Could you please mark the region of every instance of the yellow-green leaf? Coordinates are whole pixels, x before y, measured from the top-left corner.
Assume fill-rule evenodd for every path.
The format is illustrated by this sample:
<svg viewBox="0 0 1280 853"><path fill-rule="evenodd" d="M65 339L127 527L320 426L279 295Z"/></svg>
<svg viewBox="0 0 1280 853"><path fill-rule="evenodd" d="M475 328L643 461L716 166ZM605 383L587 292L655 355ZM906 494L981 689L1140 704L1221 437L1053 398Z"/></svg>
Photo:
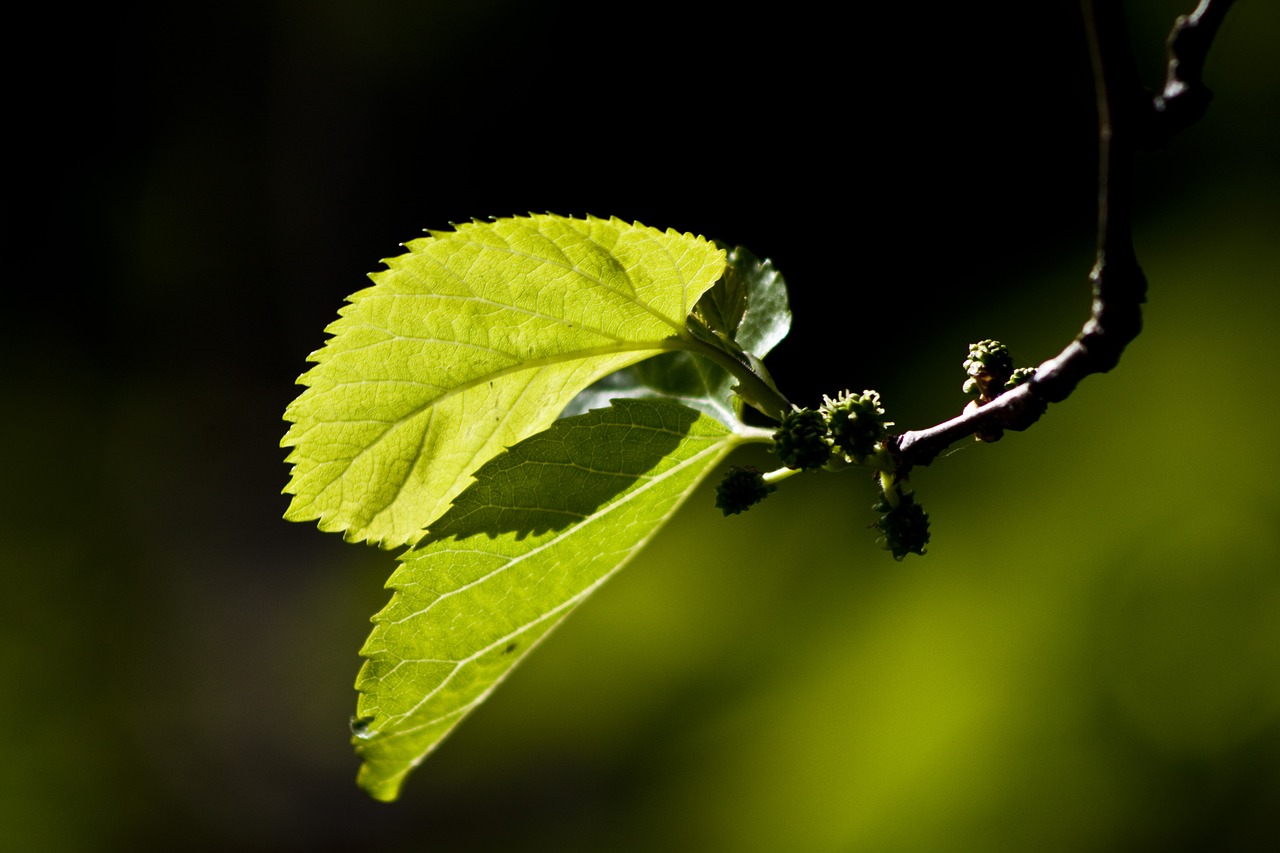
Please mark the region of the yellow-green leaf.
<svg viewBox="0 0 1280 853"><path fill-rule="evenodd" d="M357 682L360 697L354 742L363 761L358 780L376 799L394 800L406 775L469 711L480 703L523 655L642 546L718 460L734 446L754 438L747 432L735 433L715 419L666 399L633 399L558 422L488 462L416 548L407 553L387 585L397 590L386 608L374 618L376 626L361 652L367 659Z"/></svg>
<svg viewBox="0 0 1280 853"><path fill-rule="evenodd" d="M387 261L388 270L371 275L375 285L353 295L327 330L333 337L309 358L316 364L298 380L307 387L284 415L292 424L281 445L292 448L289 520L317 520L321 529L391 547L416 541L427 524L442 514L484 461L549 425L578 392L601 377L657 353L693 346L685 322L698 298L723 274L725 253L704 238L612 220L541 215L465 224L406 244L408 253Z"/></svg>

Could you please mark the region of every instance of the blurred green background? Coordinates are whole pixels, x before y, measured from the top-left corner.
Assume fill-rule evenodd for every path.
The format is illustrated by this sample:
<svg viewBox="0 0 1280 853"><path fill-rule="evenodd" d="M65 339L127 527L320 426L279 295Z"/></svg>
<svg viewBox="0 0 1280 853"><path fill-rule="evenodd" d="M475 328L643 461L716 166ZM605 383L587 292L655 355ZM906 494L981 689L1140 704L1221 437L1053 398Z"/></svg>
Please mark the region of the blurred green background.
<svg viewBox="0 0 1280 853"><path fill-rule="evenodd" d="M740 243L778 263L792 287L795 327L770 363L782 388L803 404L845 387L878 387L901 427L921 427L958 412L966 343L998 336L1028 365L1055 354L1086 318L1092 242L1094 132L1082 37L1075 3L885 4L830 18L801 3L748 11L698 4L267 2L37 13L26 66L15 79L8 316L1 354L10 366L3 440L0 839L11 850L133 850L149 846L218 850L1273 850L1280 836L1280 498L1274 381L1280 354L1280 8L1240 0L1207 67L1217 98L1206 120L1142 163L1137 243L1152 286L1146 329L1112 375L1092 378L1029 432L955 452L913 478L935 530L929 556L896 564L873 544L870 485L855 475L795 478L749 515L722 520L704 488L638 559L574 616L415 773L398 805L375 804L356 789L347 728L359 650L393 558L283 520L282 412L324 326L377 262L427 226L533 210L618 216ZM1191 1L1129 5L1143 72L1155 84L1168 25Z"/></svg>

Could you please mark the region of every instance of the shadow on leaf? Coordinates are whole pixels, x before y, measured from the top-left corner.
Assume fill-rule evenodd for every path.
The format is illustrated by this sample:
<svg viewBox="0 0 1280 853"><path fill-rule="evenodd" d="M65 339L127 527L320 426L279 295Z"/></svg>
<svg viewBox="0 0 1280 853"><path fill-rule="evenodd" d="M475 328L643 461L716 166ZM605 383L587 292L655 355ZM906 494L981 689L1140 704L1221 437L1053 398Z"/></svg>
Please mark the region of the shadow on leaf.
<svg viewBox="0 0 1280 853"><path fill-rule="evenodd" d="M648 480L675 449L697 419L697 411L670 402L621 400L608 407L555 422L546 430L520 442L482 466L475 474L475 482L460 494L451 507L432 527L419 547L450 538L463 539L482 533L492 537L513 532L519 539L569 527L590 517L608 502L642 480Z"/></svg>

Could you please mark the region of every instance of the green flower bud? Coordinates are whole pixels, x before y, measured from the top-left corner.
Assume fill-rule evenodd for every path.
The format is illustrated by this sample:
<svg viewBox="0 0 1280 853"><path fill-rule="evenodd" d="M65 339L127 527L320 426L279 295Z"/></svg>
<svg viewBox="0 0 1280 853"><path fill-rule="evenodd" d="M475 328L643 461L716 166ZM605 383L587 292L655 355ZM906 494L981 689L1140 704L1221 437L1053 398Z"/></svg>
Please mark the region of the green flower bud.
<svg viewBox="0 0 1280 853"><path fill-rule="evenodd" d="M778 429L774 434L775 450L783 464L792 469L816 469L822 467L831 457L832 449L827 437L827 420L821 412L803 408L787 413Z"/></svg>
<svg viewBox="0 0 1280 853"><path fill-rule="evenodd" d="M966 394L976 394L984 402L993 399L1001 393L1013 372L1012 358L1006 346L995 340L985 340L970 345L968 358L964 361L963 366L969 378L964 384L963 389Z"/></svg>
<svg viewBox="0 0 1280 853"><path fill-rule="evenodd" d="M1010 390L1028 382L1036 373L1036 367L1015 368L1009 379L1005 382L1004 386L1005 390Z"/></svg>
<svg viewBox="0 0 1280 853"><path fill-rule="evenodd" d="M865 390L861 395L845 391L834 399L825 396L820 411L826 418L829 436L836 449L844 454L850 462L859 462L874 451L877 444L884 439L886 432L885 411L880 404L880 396L877 391Z"/></svg>
<svg viewBox="0 0 1280 853"><path fill-rule="evenodd" d="M897 506L892 506L884 497L874 506L875 511L884 513L874 526L883 533L878 541L881 546L892 553L895 560L901 561L909 552L923 555L930 538L928 516L921 506L915 502L912 493L908 492L899 497Z"/></svg>
<svg viewBox="0 0 1280 853"><path fill-rule="evenodd" d="M716 490L716 506L726 516L743 512L761 501L776 490L776 486L766 483L760 471L753 466L734 466L729 468Z"/></svg>

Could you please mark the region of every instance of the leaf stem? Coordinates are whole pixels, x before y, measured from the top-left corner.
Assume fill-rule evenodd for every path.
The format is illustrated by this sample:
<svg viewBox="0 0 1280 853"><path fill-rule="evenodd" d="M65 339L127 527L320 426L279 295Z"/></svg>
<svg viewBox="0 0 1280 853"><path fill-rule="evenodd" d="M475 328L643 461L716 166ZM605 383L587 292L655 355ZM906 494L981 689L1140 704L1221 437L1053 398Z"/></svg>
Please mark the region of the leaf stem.
<svg viewBox="0 0 1280 853"><path fill-rule="evenodd" d="M746 402L764 414L779 422L794 406L773 385L771 381L761 376L752 366L709 344L695 338L682 336L676 340L675 348L684 349L707 358L726 370L740 383L735 390Z"/></svg>
<svg viewBox="0 0 1280 853"><path fill-rule="evenodd" d="M766 484L773 485L799 473L802 469L795 469L783 467L763 474L763 479Z"/></svg>

